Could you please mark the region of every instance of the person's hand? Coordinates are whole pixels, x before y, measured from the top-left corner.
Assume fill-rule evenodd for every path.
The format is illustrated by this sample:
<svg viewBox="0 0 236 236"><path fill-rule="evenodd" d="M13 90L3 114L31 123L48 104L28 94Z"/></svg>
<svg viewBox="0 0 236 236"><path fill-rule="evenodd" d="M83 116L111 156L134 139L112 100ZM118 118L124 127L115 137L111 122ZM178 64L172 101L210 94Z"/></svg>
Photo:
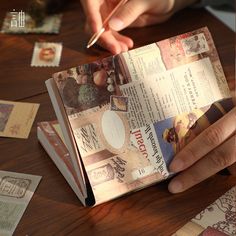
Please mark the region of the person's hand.
<svg viewBox="0 0 236 236"><path fill-rule="evenodd" d="M178 193L184 191L218 172L219 171L227 167L232 174L236 175L236 107L233 109L223 117L205 130L177 154L172 162L169 167L169 171L178 172L182 171L171 181L168 187L170 192L174 193Z"/></svg>
<svg viewBox="0 0 236 236"><path fill-rule="evenodd" d="M99 39L98 44L111 52L115 54L125 51L133 47L133 40L130 38L123 35L117 32L127 27L141 27L155 24L160 23L166 20L176 12L176 11L194 3L197 0L128 0L124 5L120 7L113 17L110 20L105 32L101 36ZM84 10L86 17L86 23L85 28L87 32L91 35L99 31L102 27L102 23L104 20L120 0L81 0Z"/></svg>

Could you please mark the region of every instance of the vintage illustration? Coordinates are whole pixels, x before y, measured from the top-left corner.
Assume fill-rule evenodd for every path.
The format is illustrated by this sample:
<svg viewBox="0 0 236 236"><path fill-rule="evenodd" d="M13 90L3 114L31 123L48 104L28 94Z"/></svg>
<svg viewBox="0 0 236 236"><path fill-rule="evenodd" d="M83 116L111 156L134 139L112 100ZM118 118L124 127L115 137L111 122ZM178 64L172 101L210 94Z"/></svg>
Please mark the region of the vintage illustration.
<svg viewBox="0 0 236 236"><path fill-rule="evenodd" d="M121 96L117 96L113 95L110 98L111 110L116 111L127 112L128 110L128 97Z"/></svg>

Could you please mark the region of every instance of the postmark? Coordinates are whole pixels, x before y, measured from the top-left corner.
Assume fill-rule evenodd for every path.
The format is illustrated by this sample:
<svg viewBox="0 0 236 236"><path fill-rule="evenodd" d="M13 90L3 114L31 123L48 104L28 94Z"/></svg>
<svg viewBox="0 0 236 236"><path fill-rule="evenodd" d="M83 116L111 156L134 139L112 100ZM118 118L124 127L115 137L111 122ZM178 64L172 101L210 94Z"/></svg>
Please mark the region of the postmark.
<svg viewBox="0 0 236 236"><path fill-rule="evenodd" d="M36 42L34 48L31 64L31 66L46 67L52 67L59 66L61 56L62 48L62 43L41 42L40 42Z"/></svg>
<svg viewBox="0 0 236 236"><path fill-rule="evenodd" d="M110 101L111 107L110 107L112 111L127 112L128 112L128 97L122 96L111 95L110 97Z"/></svg>
<svg viewBox="0 0 236 236"><path fill-rule="evenodd" d="M206 39L204 33L199 33L201 34L194 35L192 36L181 40L182 46L184 50L186 56L190 57L193 56L209 51L209 47Z"/></svg>
<svg viewBox="0 0 236 236"><path fill-rule="evenodd" d="M13 104L6 104L0 103L0 132L4 131L5 128L9 118L14 106Z"/></svg>
<svg viewBox="0 0 236 236"><path fill-rule="evenodd" d="M25 195L31 183L31 181L30 179L18 178L10 176L3 176L0 183L0 196L4 196L16 198L24 198Z"/></svg>

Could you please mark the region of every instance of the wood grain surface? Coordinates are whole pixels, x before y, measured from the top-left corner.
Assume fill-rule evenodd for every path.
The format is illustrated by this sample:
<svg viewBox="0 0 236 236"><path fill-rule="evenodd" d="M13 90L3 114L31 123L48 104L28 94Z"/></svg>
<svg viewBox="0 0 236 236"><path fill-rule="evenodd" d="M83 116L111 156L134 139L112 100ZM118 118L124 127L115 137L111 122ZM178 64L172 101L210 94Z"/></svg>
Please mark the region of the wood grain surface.
<svg viewBox="0 0 236 236"><path fill-rule="evenodd" d="M63 69L95 60L109 55L110 54L97 46L87 51L86 44L89 37L85 35L83 30L84 18L79 1L72 1L64 10L60 35L10 35L0 34L0 99L29 102L36 102L41 104L28 140L0 138L0 169L44 176L16 230L14 235L84 235L149 235L166 236L170 235L226 191L236 184L236 178L232 176L225 176L218 174L187 191L183 193L175 195L170 194L167 189L167 181L99 206L92 208L84 208L37 140L36 133L36 123L45 120L55 120L55 115L48 95L44 83L52 74ZM164 24L138 29L128 29L123 32L134 39L136 47L150 43L202 27L207 25L211 32L220 56L225 73L231 87L233 87L235 77L234 64L234 33L203 9L198 10L188 9L177 14ZM30 66L34 43L39 40L64 43L60 67L40 68ZM6 1L2 0L0 10L0 25L7 11L25 9L26 2L21 0Z"/></svg>

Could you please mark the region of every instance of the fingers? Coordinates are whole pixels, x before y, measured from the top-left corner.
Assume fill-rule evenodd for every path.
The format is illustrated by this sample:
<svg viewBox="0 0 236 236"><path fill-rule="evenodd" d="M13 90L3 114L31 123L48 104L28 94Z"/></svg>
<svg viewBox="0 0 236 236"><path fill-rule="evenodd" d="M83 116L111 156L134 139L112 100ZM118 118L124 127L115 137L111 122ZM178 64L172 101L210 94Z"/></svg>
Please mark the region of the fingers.
<svg viewBox="0 0 236 236"><path fill-rule="evenodd" d="M88 26L86 26L90 29L91 33L95 33L99 31L101 29L102 25L102 17L100 13L100 3L99 1L89 0L81 0L82 5L86 16L87 18L87 22Z"/></svg>
<svg viewBox="0 0 236 236"><path fill-rule="evenodd" d="M116 39L111 31L105 31L101 36L99 39L99 41L97 43L102 47L106 49L112 53L113 54L118 54L120 53L122 49L119 41Z"/></svg>
<svg viewBox="0 0 236 236"><path fill-rule="evenodd" d="M236 136L234 135L229 139L221 145L209 153L203 158L196 163L188 169L181 173L171 181L168 187L170 192L174 193L178 193L184 191L189 188L195 185L209 177L213 175L219 171L231 165L236 162L236 151L235 140Z"/></svg>
<svg viewBox="0 0 236 236"><path fill-rule="evenodd" d="M177 154L172 162L169 167L170 172L178 172L183 170L189 167L203 157L209 152L221 144L225 140L229 138L236 130L236 107L222 118L208 128L204 131Z"/></svg>
<svg viewBox="0 0 236 236"><path fill-rule="evenodd" d="M109 23L109 27L112 29L116 31L119 31L127 27L128 26L133 22L148 9L148 5L147 2L149 1L131 0L130 0L121 7L120 8L114 16L110 19Z"/></svg>
<svg viewBox="0 0 236 236"><path fill-rule="evenodd" d="M125 44L129 50L130 49L133 48L134 44L133 40L130 38L126 36L122 35L119 33L115 31L114 30L113 34L118 41ZM121 50L124 51L126 50Z"/></svg>
<svg viewBox="0 0 236 236"><path fill-rule="evenodd" d="M118 32L107 30L109 31L105 31L101 36L98 42L98 44L109 51L113 54L116 54L127 51L128 49L133 47L133 41L129 38L118 33Z"/></svg>
<svg viewBox="0 0 236 236"><path fill-rule="evenodd" d="M150 25L158 24L164 22L172 16L171 14L159 15L154 14L154 15L144 13L144 14L137 18L134 22L129 25L129 27L142 27Z"/></svg>

